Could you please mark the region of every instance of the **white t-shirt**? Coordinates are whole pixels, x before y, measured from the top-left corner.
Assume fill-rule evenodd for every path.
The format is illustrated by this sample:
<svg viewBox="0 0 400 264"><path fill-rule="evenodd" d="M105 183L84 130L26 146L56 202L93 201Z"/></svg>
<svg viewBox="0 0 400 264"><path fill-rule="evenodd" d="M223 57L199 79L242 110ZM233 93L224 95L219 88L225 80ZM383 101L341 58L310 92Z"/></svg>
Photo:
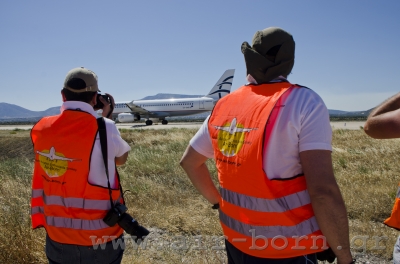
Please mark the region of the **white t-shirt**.
<svg viewBox="0 0 400 264"><path fill-rule="evenodd" d="M127 142L122 139L118 130L113 121L107 118L104 118L106 126L107 136L108 166L109 176L111 188L117 188L115 178L116 174L115 167L115 157L120 157L131 149ZM108 186L106 173L101 150L100 138L97 132L96 139L95 144L94 144L90 162L90 168L88 180L90 184L106 187ZM61 109L61 113L65 110L69 109L74 110L79 109L92 115L97 118L99 117L90 105L86 103L77 101L67 101L62 104Z"/></svg>
<svg viewBox="0 0 400 264"><path fill-rule="evenodd" d="M278 115L270 137L267 148L264 149L263 162L263 167L269 179L286 179L303 173L299 155L300 152L308 150L332 150L331 144L332 134L332 130L330 124L328 111L322 99L312 90L305 88L294 88L291 93L285 93L277 102L276 107L282 107ZM208 117L194 137L191 139L190 144L197 152L209 158L214 158L214 153L208 129Z"/></svg>

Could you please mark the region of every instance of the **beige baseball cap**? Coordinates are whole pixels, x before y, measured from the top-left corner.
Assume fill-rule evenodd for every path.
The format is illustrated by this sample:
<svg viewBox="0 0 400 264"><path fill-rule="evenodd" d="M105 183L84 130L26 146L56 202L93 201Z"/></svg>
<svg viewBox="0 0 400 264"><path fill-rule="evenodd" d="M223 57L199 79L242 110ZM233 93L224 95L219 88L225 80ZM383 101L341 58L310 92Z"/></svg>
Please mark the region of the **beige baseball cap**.
<svg viewBox="0 0 400 264"><path fill-rule="evenodd" d="M89 92L101 92L98 88L98 78L96 74L92 71L86 68L82 67L78 67L73 69L68 72L64 82L64 88L76 93ZM86 87L82 89L74 89L70 87L67 86L68 82L73 79L80 79L84 81L86 85Z"/></svg>

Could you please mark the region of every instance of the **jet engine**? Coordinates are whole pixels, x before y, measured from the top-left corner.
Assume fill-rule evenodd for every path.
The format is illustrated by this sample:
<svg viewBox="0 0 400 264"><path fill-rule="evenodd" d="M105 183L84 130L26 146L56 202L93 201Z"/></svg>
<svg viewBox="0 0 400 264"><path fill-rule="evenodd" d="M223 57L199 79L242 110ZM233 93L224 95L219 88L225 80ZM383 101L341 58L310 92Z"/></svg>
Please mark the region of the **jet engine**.
<svg viewBox="0 0 400 264"><path fill-rule="evenodd" d="M119 114L118 115L118 121L122 123L127 123L140 120L141 116L137 114L125 113L121 113Z"/></svg>

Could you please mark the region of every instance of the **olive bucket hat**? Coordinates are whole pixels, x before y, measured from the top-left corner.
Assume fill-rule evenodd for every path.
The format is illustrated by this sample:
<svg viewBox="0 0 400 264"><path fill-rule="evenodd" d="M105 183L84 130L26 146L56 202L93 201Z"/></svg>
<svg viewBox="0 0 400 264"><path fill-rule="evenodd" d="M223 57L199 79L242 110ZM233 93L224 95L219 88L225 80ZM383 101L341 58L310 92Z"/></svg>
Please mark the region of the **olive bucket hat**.
<svg viewBox="0 0 400 264"><path fill-rule="evenodd" d="M290 73L294 64L295 43L291 34L280 28L274 27L270 27L256 32L252 41L252 45L251 47L247 41L242 43L241 50L244 55L247 70L247 74L249 74L256 80L258 84L266 83L280 76L281 75L287 77Z"/></svg>

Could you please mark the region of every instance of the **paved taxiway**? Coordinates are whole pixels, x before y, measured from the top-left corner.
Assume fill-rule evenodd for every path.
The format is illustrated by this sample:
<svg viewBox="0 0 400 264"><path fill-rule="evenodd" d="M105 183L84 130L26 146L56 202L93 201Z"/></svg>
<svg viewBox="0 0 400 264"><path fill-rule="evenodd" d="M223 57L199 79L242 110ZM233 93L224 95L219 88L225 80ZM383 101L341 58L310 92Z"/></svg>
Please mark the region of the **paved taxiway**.
<svg viewBox="0 0 400 264"><path fill-rule="evenodd" d="M351 121L349 122L341 121L330 122L332 128L335 129L342 129L357 130L361 128L359 127L364 127L365 123L365 121Z"/></svg>
<svg viewBox="0 0 400 264"><path fill-rule="evenodd" d="M177 128L181 128L198 129L202 124L202 122L182 122L176 123L172 122L165 125L160 124L162 123L156 123L150 126L147 126L143 123L117 123L117 127L121 129L169 129L177 127ZM362 125L363 127L366 121L355 121L345 122L342 121L338 122L331 122L332 129L343 129L358 130ZM8 130L21 129L26 130L32 128L32 125L0 125L0 130Z"/></svg>
<svg viewBox="0 0 400 264"><path fill-rule="evenodd" d="M201 126L203 122L181 122L177 123L171 122L166 125L162 125L160 121L159 123L153 123L153 125L149 126L147 126L143 123L117 123L117 127L120 129L163 129L180 128L197 129Z"/></svg>

